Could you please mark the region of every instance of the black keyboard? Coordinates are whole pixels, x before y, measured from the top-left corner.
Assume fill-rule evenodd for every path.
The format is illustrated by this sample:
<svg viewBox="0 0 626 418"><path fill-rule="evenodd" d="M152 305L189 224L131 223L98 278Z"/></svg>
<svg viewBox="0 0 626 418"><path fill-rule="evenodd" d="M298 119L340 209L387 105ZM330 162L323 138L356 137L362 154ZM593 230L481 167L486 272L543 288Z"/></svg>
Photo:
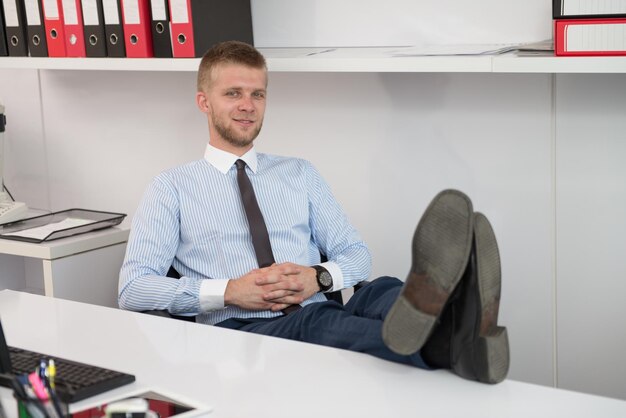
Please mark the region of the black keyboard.
<svg viewBox="0 0 626 418"><path fill-rule="evenodd" d="M55 390L61 400L68 403L76 402L135 381L135 377L132 375L103 368L34 352L13 347L9 347L10 357L13 375L28 374L34 372L39 365L41 359L53 359L56 367ZM5 375L0 375L0 386L10 386L10 379Z"/></svg>

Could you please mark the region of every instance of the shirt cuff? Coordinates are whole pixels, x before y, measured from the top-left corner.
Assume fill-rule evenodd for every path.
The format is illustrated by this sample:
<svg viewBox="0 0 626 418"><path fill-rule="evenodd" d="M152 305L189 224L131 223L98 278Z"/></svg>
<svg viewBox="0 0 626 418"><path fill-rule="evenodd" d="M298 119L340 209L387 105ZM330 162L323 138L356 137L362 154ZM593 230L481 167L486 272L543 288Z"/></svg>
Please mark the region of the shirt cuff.
<svg viewBox="0 0 626 418"><path fill-rule="evenodd" d="M338 264L329 260L328 262L320 263L319 265L325 268L330 274L333 280L333 288L324 293L332 292L338 290L344 289L344 280L342 272Z"/></svg>
<svg viewBox="0 0 626 418"><path fill-rule="evenodd" d="M201 282L199 297L199 303L201 312L207 312L224 309L224 296L227 284L228 284L229 280L210 279L206 279Z"/></svg>

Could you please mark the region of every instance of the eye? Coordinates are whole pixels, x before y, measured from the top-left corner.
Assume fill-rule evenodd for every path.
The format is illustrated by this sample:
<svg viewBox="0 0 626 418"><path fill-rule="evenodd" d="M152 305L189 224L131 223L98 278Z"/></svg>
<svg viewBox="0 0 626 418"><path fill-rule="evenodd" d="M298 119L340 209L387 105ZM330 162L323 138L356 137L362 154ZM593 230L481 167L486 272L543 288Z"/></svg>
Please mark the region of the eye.
<svg viewBox="0 0 626 418"><path fill-rule="evenodd" d="M226 91L225 95L229 97L237 97L239 96L239 92L236 90L230 90Z"/></svg>
<svg viewBox="0 0 626 418"><path fill-rule="evenodd" d="M258 91L253 93L253 97L260 99L264 99L266 94L262 91Z"/></svg>

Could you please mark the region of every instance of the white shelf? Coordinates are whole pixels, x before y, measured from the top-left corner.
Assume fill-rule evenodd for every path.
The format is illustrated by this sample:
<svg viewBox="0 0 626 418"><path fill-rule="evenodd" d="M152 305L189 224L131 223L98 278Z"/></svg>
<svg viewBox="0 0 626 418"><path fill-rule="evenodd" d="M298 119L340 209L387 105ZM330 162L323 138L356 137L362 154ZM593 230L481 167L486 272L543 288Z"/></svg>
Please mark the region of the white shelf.
<svg viewBox="0 0 626 418"><path fill-rule="evenodd" d="M128 238L130 230L129 226L123 223L122 225L51 241L42 243L32 243L12 240L0 239L0 253L5 254L37 258L47 260L51 260L100 248L121 243L126 242Z"/></svg>
<svg viewBox="0 0 626 418"><path fill-rule="evenodd" d="M269 71L276 72L431 72L450 73L454 72L469 73L474 72L485 73L626 73L626 57L566 57L544 56L518 56L512 53L501 55L447 56L420 56L398 57L392 55L398 48L390 47L380 48L338 48L326 53L322 48L259 48L267 58ZM75 70L134 71L196 72L200 61L198 58L169 59L164 58L53 58L18 57L0 57L0 69Z"/></svg>

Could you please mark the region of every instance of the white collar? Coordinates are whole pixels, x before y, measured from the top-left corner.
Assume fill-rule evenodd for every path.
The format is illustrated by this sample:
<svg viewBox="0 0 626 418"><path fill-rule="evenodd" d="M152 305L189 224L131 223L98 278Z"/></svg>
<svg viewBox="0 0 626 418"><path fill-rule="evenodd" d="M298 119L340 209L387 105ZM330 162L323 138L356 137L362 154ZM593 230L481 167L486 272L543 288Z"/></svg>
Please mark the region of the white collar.
<svg viewBox="0 0 626 418"><path fill-rule="evenodd" d="M225 174L228 172L238 159L243 160L251 170L252 172L256 173L258 164L257 154L254 147L240 157L217 148L209 144L207 144L204 157L209 163L221 172Z"/></svg>

